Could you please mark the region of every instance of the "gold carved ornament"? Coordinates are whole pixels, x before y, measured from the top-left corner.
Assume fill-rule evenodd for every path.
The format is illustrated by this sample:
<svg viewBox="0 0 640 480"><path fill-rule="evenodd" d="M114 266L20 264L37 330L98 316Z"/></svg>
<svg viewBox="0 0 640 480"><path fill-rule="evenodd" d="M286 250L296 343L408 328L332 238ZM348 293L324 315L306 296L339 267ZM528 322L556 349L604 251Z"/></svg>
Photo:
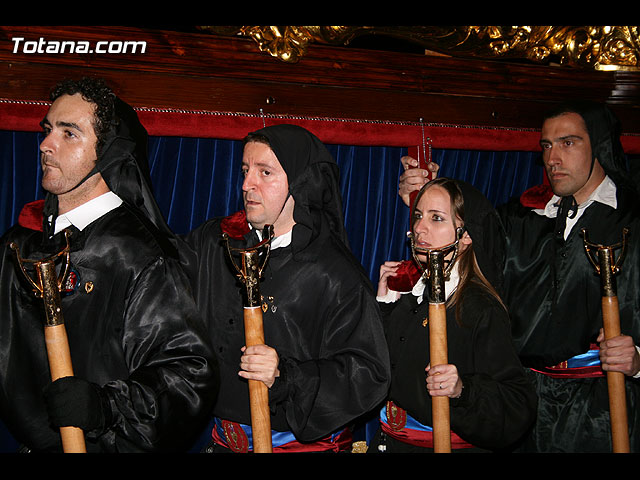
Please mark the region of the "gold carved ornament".
<svg viewBox="0 0 640 480"><path fill-rule="evenodd" d="M202 26L198 29L216 34L242 36L254 39L259 49L285 62L296 63L305 55L310 44L347 45L355 38L366 35L389 36L419 45L431 51L446 55L490 59L525 60L532 62L602 70L640 70L640 27L636 26Z"/></svg>

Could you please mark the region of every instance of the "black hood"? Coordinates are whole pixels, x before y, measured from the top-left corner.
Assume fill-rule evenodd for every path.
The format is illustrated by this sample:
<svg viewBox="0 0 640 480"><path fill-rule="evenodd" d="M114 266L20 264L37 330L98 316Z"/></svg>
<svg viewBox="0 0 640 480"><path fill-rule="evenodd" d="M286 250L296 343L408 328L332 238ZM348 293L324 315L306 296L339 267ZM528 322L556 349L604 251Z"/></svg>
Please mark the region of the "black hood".
<svg viewBox="0 0 640 480"><path fill-rule="evenodd" d="M295 223L292 247L295 253L302 250L325 228L348 247L347 235L345 231L339 180L339 169L334 159L323 143L314 135L302 127L286 124L266 127L254 132L267 138L272 149L287 175L290 195L295 199L294 216Z"/></svg>
<svg viewBox="0 0 640 480"><path fill-rule="evenodd" d="M589 135L592 152L592 160L597 159L607 175L619 186L631 185L626 159L620 139L621 131L621 125L619 120L616 116L606 105L587 101L576 101L563 104L546 118L549 118L561 113L573 112L581 116L584 121Z"/></svg>
<svg viewBox="0 0 640 480"><path fill-rule="evenodd" d="M137 114L130 105L116 97L114 101L114 116L111 121L109 130L97 154L96 166L92 171L83 181L96 173L100 173L111 191L120 197L127 204L136 209L156 226L162 235L172 238L173 234L167 224L153 195L147 155L147 148L148 136L146 130L139 120ZM45 235L50 235L55 223L58 212L57 196L47 193L45 197L44 222ZM47 220L48 216L54 216L51 226Z"/></svg>
<svg viewBox="0 0 640 480"><path fill-rule="evenodd" d="M462 193L464 201L464 221L465 227L473 242L473 248L480 270L487 279L498 292L502 292L503 284L503 271L505 251L505 231L499 216L492 204L482 193L470 184L463 181L457 180L456 182Z"/></svg>

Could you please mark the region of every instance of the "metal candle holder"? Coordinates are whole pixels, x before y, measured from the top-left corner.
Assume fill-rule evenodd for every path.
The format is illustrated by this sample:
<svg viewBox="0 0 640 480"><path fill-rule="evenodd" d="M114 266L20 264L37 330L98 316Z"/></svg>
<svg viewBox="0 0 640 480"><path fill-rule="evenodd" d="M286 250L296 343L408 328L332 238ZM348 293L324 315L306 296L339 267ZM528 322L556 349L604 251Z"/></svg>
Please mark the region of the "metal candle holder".
<svg viewBox="0 0 640 480"><path fill-rule="evenodd" d="M243 249L230 247L228 234L223 234L223 238L229 258L240 280L245 285L244 316L245 342L247 347L265 343L259 282L269 257L271 246L271 242L274 236L272 225L266 225L263 230L263 240L253 247ZM248 379L253 447L254 453L272 453L271 423L267 385L261 381ZM234 260L234 253L240 256L239 266Z"/></svg>
<svg viewBox="0 0 640 480"><path fill-rule="evenodd" d="M14 249L19 267L22 272L34 289L34 294L43 300L45 311L44 335L52 381L65 377L74 375L71 358L68 339L61 306L60 291L69 270L70 260L70 249L69 238L72 233L68 230L64 230L66 245L59 253L40 260L25 259L21 257L18 245L13 241L9 248ZM60 432L64 453L86 453L86 448L84 434L80 428L70 426L60 427ZM62 257L63 261L60 276L56 272L56 261ZM36 275L35 280L27 271L26 264L33 265Z"/></svg>
<svg viewBox="0 0 640 480"><path fill-rule="evenodd" d="M602 300L603 327L605 339L615 337L621 334L617 288L615 276L619 273L626 253L628 229L623 229L621 242L608 246L593 243L588 240L587 231L583 227L581 231L585 251L589 260L600 277ZM609 401L613 453L626 453L630 451L626 397L625 376L622 372L612 371L606 371ZM614 252L620 248L620 254L616 260Z"/></svg>

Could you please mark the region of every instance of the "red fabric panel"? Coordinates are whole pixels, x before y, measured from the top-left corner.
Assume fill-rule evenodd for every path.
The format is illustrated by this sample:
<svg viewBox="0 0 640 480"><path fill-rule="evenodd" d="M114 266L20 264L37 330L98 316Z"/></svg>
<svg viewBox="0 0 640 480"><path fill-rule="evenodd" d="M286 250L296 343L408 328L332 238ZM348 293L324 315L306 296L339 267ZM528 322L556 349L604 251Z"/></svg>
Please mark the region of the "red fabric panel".
<svg viewBox="0 0 640 480"><path fill-rule="evenodd" d="M263 124L270 125L281 123L297 124L316 134L323 142L331 144L402 147L421 146L423 137L431 138L433 148L499 151L503 150L538 151L539 131L531 129L515 129L452 125L408 123L327 118L301 117L218 112L188 112L148 108L137 108L138 116L150 135L229 139L239 140L251 131L261 128ZM25 102L0 99L0 129L16 131L40 131L39 123L48 110L48 102ZM640 135L624 135L622 140L626 153L640 153Z"/></svg>
<svg viewBox="0 0 640 480"><path fill-rule="evenodd" d="M22 102L6 100L0 100L0 129L12 131L41 131L40 123L48 110L49 104L42 102Z"/></svg>

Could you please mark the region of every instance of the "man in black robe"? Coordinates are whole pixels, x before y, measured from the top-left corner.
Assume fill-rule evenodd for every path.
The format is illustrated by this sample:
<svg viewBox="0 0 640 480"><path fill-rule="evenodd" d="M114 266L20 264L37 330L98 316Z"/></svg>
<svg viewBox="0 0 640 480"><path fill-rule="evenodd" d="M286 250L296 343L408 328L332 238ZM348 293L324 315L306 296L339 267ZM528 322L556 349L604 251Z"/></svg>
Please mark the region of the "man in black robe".
<svg viewBox="0 0 640 480"><path fill-rule="evenodd" d="M389 360L379 312L372 288L361 266L349 250L344 226L337 165L325 146L311 133L297 126L279 125L262 129L249 136L245 144L242 167L244 172L243 194L245 209L229 217L210 220L186 236L189 247L181 249L187 271L192 277L197 302L209 326L212 341L220 362L221 389L214 411L215 423L210 451L245 452L252 449L248 379L262 380L269 388L273 451L343 451L351 446L350 424L379 405L386 396L389 379ZM275 236L259 288L262 298L265 344L245 349L243 321L243 287L236 277L221 239L223 231L229 235L231 248L244 248L257 244L264 225L273 225Z"/></svg>
<svg viewBox="0 0 640 480"><path fill-rule="evenodd" d="M537 421L522 450L533 452L608 452L612 450L607 387L605 371L625 372L631 451L640 451L639 379L640 361L636 345L640 345L640 268L640 211L637 188L630 180L620 140L620 126L616 117L605 106L588 103L579 103L561 107L547 115L541 133L544 165L551 187L536 187L499 209L507 234L507 252L505 266L505 299L510 310L513 337L520 357L536 385L539 399ZM620 273L616 276L622 335L605 341L601 331L602 319L600 279L586 256L581 231L584 227L590 242L603 245L613 245L621 242L624 227L630 230L625 259ZM404 198L421 183L425 172L417 170L404 172L400 182L400 193Z"/></svg>
<svg viewBox="0 0 640 480"><path fill-rule="evenodd" d="M24 451L58 452L62 449L59 427L74 426L83 429L87 452L142 452L187 450L208 420L217 385L215 356L210 348L184 272L180 267L174 243L151 192L146 155L146 133L132 108L120 100L100 80L84 79L78 82L63 82L51 93L53 102L42 124L46 138L41 142L42 186L47 192L44 202L34 202L23 209L18 223L1 238L0 267L0 415ZM44 306L17 265L16 254L9 244L17 244L21 258L39 260L57 253L66 245L65 230L69 233L70 257L69 273L61 290L61 305L75 374L51 382L44 336Z"/></svg>

